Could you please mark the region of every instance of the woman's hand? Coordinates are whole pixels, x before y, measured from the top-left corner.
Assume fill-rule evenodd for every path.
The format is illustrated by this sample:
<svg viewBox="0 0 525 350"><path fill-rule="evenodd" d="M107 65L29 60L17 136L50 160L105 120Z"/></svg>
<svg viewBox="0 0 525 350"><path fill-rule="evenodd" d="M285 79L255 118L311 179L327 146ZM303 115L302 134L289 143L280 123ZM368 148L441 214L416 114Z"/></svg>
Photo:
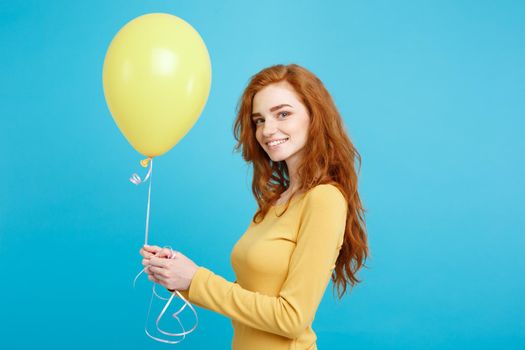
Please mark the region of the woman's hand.
<svg viewBox="0 0 525 350"><path fill-rule="evenodd" d="M161 248L157 246L145 246L140 249L140 253L143 257L142 263L145 267L145 272L147 273L150 280L163 286L169 290L187 290L189 287L198 267L195 263L180 252L176 251L175 259L170 259L171 250L166 248Z"/></svg>
<svg viewBox="0 0 525 350"><path fill-rule="evenodd" d="M142 263L145 268L144 271L148 276L149 280L159 284L161 282L157 280L156 280L153 274L149 271L150 265L150 258L156 256L157 253L159 257L160 255L160 251L163 249L157 246L148 246L146 245L141 248L139 252L143 258Z"/></svg>

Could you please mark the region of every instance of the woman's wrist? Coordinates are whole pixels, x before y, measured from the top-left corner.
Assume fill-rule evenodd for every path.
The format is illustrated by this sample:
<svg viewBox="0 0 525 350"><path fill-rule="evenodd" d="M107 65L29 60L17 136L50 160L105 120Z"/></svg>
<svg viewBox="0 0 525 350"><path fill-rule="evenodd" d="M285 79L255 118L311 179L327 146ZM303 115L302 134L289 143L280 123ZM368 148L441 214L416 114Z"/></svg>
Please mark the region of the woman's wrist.
<svg viewBox="0 0 525 350"><path fill-rule="evenodd" d="M191 286L191 284L199 268L199 266L196 266L192 275L192 278L186 290L184 291L189 291L189 290ZM167 288L168 291L172 293L175 292L175 289L169 289Z"/></svg>

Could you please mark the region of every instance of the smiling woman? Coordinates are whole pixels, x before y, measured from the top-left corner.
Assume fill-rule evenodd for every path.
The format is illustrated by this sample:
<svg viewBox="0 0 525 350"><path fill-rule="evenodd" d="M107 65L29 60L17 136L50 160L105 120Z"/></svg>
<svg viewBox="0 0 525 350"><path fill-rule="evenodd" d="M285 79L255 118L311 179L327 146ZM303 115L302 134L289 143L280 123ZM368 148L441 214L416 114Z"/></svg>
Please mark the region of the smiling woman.
<svg viewBox="0 0 525 350"><path fill-rule="evenodd" d="M234 126L234 133L237 141L236 150L242 149L243 158L254 166L252 189L259 207L246 230L232 249L231 260L237 281L231 283L204 266L196 266L182 254L171 264L176 273L162 270L163 263L154 258L153 275L168 287L171 281L189 282L189 288L180 292L191 302L230 318L234 329L232 344L234 350L248 349L252 350L317 349L316 342L317 337L312 327L316 312L330 279L341 289L339 298L345 293L347 285L353 286L358 283L357 274L369 254L363 214L364 210L357 191L357 175L354 161L361 158L346 133L340 116L330 96L319 79L305 68L293 65L276 65L263 70L252 77L241 98Z"/></svg>
<svg viewBox="0 0 525 350"><path fill-rule="evenodd" d="M266 86L256 93L253 99L253 111L261 111L252 113L251 117L256 127L255 135L257 140L273 162L285 161L289 170L291 169L295 170L306 142L310 119L308 110L300 100L291 84L286 81L283 81ZM295 181L296 175L291 173L291 181Z"/></svg>

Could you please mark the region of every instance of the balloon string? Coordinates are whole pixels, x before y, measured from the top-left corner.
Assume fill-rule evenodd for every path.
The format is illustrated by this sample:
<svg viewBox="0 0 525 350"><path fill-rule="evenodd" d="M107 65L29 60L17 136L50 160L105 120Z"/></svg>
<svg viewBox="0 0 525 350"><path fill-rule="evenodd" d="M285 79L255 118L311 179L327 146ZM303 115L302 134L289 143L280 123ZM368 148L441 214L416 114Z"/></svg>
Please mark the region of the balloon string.
<svg viewBox="0 0 525 350"><path fill-rule="evenodd" d="M182 296L178 290L172 291L170 298L164 298L157 294L155 287L157 283L153 283L152 292L149 305L144 329L146 334L151 338L157 341L169 344L176 344L185 339L186 335L194 331L198 325L198 316L193 306ZM172 333L162 330L159 325L160 321L173 300L175 293L184 301L184 305L176 312L172 316L177 320L183 331L182 333ZM152 304L154 296L162 300L168 300L155 322L156 328L159 332L167 336L172 337L182 336L182 339L176 341L163 339L150 334L148 330L148 323L151 311ZM190 330L186 331L180 319L177 315L183 311L187 305L189 306L194 314L196 319L196 323ZM176 253L169 247L163 247L171 249L169 259L175 259ZM137 279L146 269L147 267L140 271L134 280L133 285L135 288L135 283Z"/></svg>
<svg viewBox="0 0 525 350"><path fill-rule="evenodd" d="M193 306L176 290L172 292L169 299L161 297L155 290L156 283L154 283L152 289L152 294L150 300L147 317L146 316L145 332L149 337L157 341L169 344L175 344L180 342L185 339L186 334L193 332L198 327L198 316ZM184 302L184 305L176 312L172 316L176 319L183 330L183 333L169 333L159 328L159 323L172 301L176 293ZM152 335L148 332L147 326L154 296L162 300L168 300L155 322L157 330L161 333L171 337L180 336L184 337L181 340L175 341L168 340L156 337ZM151 194L153 159L150 157L141 161L141 166L146 167L149 165L149 169L143 181L137 173L132 174L130 181L136 185L139 185L149 180L148 199L146 217L145 240L146 245L148 241L149 221L150 210ZM177 315L184 310L185 306L189 306L192 310L196 318L195 326L188 331L185 331L184 327ZM134 288L138 277L147 269L145 268L138 273L133 282L133 286ZM166 247L170 249L170 259L175 259L176 254L170 247Z"/></svg>
<svg viewBox="0 0 525 350"><path fill-rule="evenodd" d="M149 180L148 198L147 207L146 217L145 238L145 245L149 244L148 243L149 223L150 212L151 190L152 178L153 158L149 158L145 159L140 162L143 167L147 167L149 162L149 169L143 181L137 173L133 173L130 179L130 181L136 185L139 185Z"/></svg>

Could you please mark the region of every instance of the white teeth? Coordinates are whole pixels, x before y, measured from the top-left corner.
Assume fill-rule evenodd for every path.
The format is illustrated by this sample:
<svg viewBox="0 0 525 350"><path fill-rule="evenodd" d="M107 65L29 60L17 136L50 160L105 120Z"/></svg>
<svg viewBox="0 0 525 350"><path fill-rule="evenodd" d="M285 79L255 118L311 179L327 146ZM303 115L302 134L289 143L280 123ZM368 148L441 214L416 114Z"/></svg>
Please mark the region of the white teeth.
<svg viewBox="0 0 525 350"><path fill-rule="evenodd" d="M285 138L287 139L283 139L274 141L268 143L268 146L274 146L278 144L281 144L287 141L289 139Z"/></svg>

